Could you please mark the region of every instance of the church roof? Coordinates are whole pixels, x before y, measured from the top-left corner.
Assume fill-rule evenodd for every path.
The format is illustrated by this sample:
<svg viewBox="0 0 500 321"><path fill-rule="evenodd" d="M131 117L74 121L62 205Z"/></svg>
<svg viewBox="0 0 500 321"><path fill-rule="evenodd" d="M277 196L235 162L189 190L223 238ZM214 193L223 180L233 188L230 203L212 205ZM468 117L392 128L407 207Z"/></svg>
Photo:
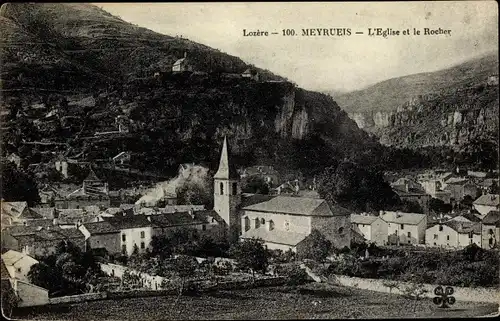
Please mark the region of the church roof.
<svg viewBox="0 0 500 321"><path fill-rule="evenodd" d="M287 231L283 231L278 229L274 229L270 231L264 228L259 228L255 229L251 229L243 233L240 237L244 239L259 238L266 242L281 244L292 246L296 245L306 238L308 235L304 233L300 233Z"/></svg>
<svg viewBox="0 0 500 321"><path fill-rule="evenodd" d="M224 137L223 147L222 148L219 166L217 173L214 176L215 179L239 179L239 176L234 165L230 162L231 160L229 148L228 149L227 137Z"/></svg>
<svg viewBox="0 0 500 321"><path fill-rule="evenodd" d="M294 215L317 216L349 215L350 215L350 212L337 205L333 205L330 207L326 200L322 199L309 198L301 197L283 196L279 195L269 200L244 207L243 210L290 214Z"/></svg>

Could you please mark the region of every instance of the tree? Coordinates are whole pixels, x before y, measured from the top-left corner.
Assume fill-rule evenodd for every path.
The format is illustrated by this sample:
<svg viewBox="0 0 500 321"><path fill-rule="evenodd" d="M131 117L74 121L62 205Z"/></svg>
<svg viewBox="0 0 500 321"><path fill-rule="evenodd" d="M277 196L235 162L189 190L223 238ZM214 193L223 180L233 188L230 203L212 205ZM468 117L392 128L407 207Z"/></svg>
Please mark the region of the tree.
<svg viewBox="0 0 500 321"><path fill-rule="evenodd" d="M313 260L317 262L323 262L330 253L332 249L332 243L322 234L318 230L313 229L310 235L304 240L303 246L298 254L298 258L302 260L307 259Z"/></svg>
<svg viewBox="0 0 500 321"><path fill-rule="evenodd" d="M264 273L268 265L268 255L267 251L264 246L264 242L260 239L247 239L234 245L233 246L230 251L230 254L235 258L238 263L239 268L248 269L251 271L253 281L255 279L254 272L257 271Z"/></svg>
<svg viewBox="0 0 500 321"><path fill-rule="evenodd" d="M184 286L186 278L192 276L195 272L198 266L198 264L195 258L190 256L184 255L179 255L174 262L174 270L177 275L180 279L180 284L179 295L183 294L184 290Z"/></svg>
<svg viewBox="0 0 500 321"><path fill-rule="evenodd" d="M48 289L49 291L55 287L59 283L52 267L43 262L39 262L31 266L30 270L27 276L31 283L44 288Z"/></svg>
<svg viewBox="0 0 500 321"><path fill-rule="evenodd" d="M353 163L347 162L343 162L336 167L334 166L328 167L319 175L318 180L319 185L318 190L321 197L326 200L340 205L352 210L361 211L369 211L386 209L399 203L399 198L393 191L389 184L385 182L382 171L378 170L361 167Z"/></svg>
<svg viewBox="0 0 500 321"><path fill-rule="evenodd" d="M265 195L269 194L269 186L265 183L264 179L258 176L252 176L247 179L245 186L242 187L242 192L247 193L265 194Z"/></svg>
<svg viewBox="0 0 500 321"><path fill-rule="evenodd" d="M13 163L5 161L2 161L2 167L1 172L2 182L1 197L6 201L26 201L30 207L40 202L40 199L37 186L33 176L23 171L17 169Z"/></svg>

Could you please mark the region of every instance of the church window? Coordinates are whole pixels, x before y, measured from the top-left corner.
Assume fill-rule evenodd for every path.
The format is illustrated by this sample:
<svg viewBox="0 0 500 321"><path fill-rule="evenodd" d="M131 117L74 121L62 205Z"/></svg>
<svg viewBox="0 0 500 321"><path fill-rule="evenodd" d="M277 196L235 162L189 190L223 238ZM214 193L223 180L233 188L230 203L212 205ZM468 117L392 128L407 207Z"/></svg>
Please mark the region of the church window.
<svg viewBox="0 0 500 321"><path fill-rule="evenodd" d="M261 224L264 225L265 225L266 222L264 218L261 219Z"/></svg>
<svg viewBox="0 0 500 321"><path fill-rule="evenodd" d="M247 215L244 219L244 225L245 231L248 231L250 228L250 220Z"/></svg>
<svg viewBox="0 0 500 321"><path fill-rule="evenodd" d="M232 185L232 195L237 195L237 183L233 182Z"/></svg>
<svg viewBox="0 0 500 321"><path fill-rule="evenodd" d="M224 187L222 181L220 184L220 195L224 195Z"/></svg>
<svg viewBox="0 0 500 321"><path fill-rule="evenodd" d="M260 226L259 222L260 224L260 220L257 218L255 218L255 228L257 228Z"/></svg>

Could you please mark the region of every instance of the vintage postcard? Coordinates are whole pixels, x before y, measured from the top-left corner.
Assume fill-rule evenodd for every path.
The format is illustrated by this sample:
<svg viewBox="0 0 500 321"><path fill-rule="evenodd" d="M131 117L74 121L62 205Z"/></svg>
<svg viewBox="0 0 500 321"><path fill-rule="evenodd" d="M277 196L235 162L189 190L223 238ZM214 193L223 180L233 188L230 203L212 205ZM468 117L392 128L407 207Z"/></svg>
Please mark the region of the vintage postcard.
<svg viewBox="0 0 500 321"><path fill-rule="evenodd" d="M128 320L453 318L498 316L500 275L498 5L495 1L422 1L418 2L302 2L88 3L6 3L0 7L1 219L1 307L4 318L19 320Z"/></svg>

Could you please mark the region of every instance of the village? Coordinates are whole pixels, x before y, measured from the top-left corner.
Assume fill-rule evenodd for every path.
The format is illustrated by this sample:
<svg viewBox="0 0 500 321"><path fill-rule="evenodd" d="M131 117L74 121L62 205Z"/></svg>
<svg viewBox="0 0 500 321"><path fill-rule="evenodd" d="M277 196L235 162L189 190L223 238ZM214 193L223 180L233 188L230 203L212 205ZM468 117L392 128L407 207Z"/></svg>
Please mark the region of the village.
<svg viewBox="0 0 500 321"><path fill-rule="evenodd" d="M32 283L29 269L48 256L61 255L61 247L76 247L79 253L93 252L98 258L102 283L100 289L140 288L161 291L169 288L169 272L149 268L150 274L141 269L152 252L163 255L158 244L166 239L177 240L195 231L194 242L213 245L190 250L175 248L165 256L178 257L178 253L198 253L194 265L204 266L209 261L222 279L230 280L232 274L239 275L249 267L253 274L260 267L263 281L280 275L280 262L288 263L310 257L312 248L323 247L316 259L334 262L339 249L348 252L350 248L366 244L360 255L361 259L370 255L370 249L389 247L457 251L473 245L486 250L497 249L500 232L499 195L494 191L499 182L486 173L457 171L453 172L426 171L414 177L407 175L392 181L390 185L399 196L419 205L421 214L396 211L381 211L377 213L354 213L320 198L314 185L305 186L300 180L281 182L279 173L270 166L254 166L238 171L232 162L229 141L224 137L218 169L213 178L213 208L195 204L179 204L174 191L159 191L160 196L148 197L146 188L142 191L145 195L133 203L122 203L115 207L111 205L108 184L97 177L91 166L81 186L61 197L57 190L48 188L40 190L43 202L36 207L29 207L27 202L2 202L2 280L9 279L22 306L48 305L62 299L52 296L49 290ZM202 251L221 254L224 247L237 243L253 244L257 239L265 251L270 253L273 263L253 262L246 266L237 263L237 257L215 257ZM261 180L269 189L268 194L242 193L242 182L253 177ZM300 268L314 279L322 279L302 262ZM58 158L53 167L63 172L67 165ZM96 289L98 283L83 291L90 294L99 293ZM188 168L188 164L180 166L179 175ZM208 281L207 277L198 276L194 279Z"/></svg>
<svg viewBox="0 0 500 321"><path fill-rule="evenodd" d="M382 25L378 16L406 22L389 7L351 28L302 29L302 36L319 32L350 36L327 41L327 37L293 37L293 28L263 23L277 20L274 11L247 4L243 11L261 19L258 26L239 14L236 5L214 10L199 5L155 8L151 5L135 5L133 16L123 6L72 4L10 4L0 9L6 65L1 77L2 107L0 111L1 151L1 314L7 319L50 320L309 319L330 319L487 317L499 313L500 189L498 162L498 88L498 56L487 54L483 44L467 47L455 23L445 30L429 30L447 11L422 8L426 25L412 25L416 35L422 30L440 40L432 51L421 50L425 37L396 37L399 28L371 28ZM316 17L319 22L342 11L342 17L360 17L362 9L346 4ZM299 4L291 4L287 14L298 22L310 12ZM464 8L464 19L472 27L484 24L468 15L470 8ZM201 31L199 13L212 18ZM166 17L161 23L153 22L159 11ZM230 40L229 25L239 37ZM449 57L440 53L451 48Z"/></svg>

